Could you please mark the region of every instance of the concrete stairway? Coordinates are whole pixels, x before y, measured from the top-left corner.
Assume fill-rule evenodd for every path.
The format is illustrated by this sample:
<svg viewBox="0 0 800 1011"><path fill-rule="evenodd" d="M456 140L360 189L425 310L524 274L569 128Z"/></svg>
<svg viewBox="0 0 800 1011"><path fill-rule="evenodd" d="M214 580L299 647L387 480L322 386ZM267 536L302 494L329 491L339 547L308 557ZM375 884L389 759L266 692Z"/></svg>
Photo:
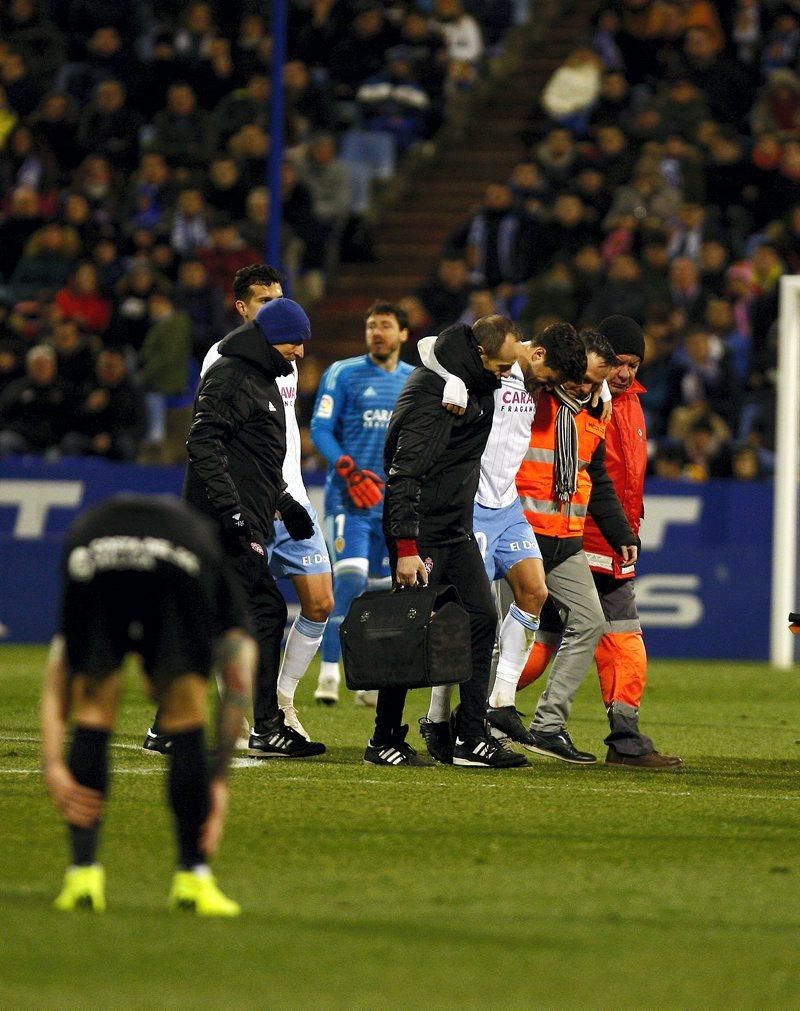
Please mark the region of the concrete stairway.
<svg viewBox="0 0 800 1011"><path fill-rule="evenodd" d="M377 262L341 265L331 292L315 306L310 314L315 338L314 353L328 361L363 352L363 313L375 299L394 301L410 293L437 269L444 240L480 206L486 186L491 182L504 181L527 152L521 138L545 80L571 50L584 42L595 3L590 0L533 0L535 22L520 32L469 119L466 129L437 144L438 152L429 159L419 158L405 173L375 230Z"/></svg>

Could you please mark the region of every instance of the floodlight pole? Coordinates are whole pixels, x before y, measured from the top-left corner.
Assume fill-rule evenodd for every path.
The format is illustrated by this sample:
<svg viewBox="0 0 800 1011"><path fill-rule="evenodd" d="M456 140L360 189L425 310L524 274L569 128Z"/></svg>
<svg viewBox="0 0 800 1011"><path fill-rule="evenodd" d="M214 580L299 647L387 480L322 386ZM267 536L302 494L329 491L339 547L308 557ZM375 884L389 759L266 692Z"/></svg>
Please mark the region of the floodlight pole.
<svg viewBox="0 0 800 1011"><path fill-rule="evenodd" d="M772 587L770 634L770 663L783 670L791 667L794 661L794 637L788 630L788 613L800 605L796 598L798 495L798 474L800 467L800 276L783 276L780 281L776 423L776 463L774 485Z"/></svg>
<svg viewBox="0 0 800 1011"><path fill-rule="evenodd" d="M265 240L265 250L267 262L279 269L283 266L281 259L282 206L281 183L281 168L283 159L284 123L284 95L283 72L286 59L288 23L288 0L273 0L271 17L272 53L270 107L270 148L266 168L266 183L270 196L269 220Z"/></svg>

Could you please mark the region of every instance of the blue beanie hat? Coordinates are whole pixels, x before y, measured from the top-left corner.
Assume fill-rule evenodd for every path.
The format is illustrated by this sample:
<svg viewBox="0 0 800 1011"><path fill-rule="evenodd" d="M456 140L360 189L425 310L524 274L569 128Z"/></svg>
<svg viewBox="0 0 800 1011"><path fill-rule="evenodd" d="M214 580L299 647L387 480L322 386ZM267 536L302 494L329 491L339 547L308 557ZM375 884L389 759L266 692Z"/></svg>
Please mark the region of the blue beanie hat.
<svg viewBox="0 0 800 1011"><path fill-rule="evenodd" d="M262 306L256 314L255 322L269 344L295 344L307 341L311 338L310 322L306 313L298 303L288 298L280 297Z"/></svg>

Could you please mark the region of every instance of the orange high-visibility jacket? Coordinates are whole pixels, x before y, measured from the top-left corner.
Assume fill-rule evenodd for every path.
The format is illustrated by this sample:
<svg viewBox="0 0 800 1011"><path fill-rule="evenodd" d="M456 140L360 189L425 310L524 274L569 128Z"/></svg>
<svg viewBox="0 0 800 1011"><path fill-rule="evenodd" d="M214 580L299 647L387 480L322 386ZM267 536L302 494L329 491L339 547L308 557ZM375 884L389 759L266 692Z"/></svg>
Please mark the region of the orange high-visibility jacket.
<svg viewBox="0 0 800 1011"><path fill-rule="evenodd" d="M606 424L584 411L574 416L578 433L578 470L577 489L569 502L560 502L555 495L555 421L560 401L544 390L539 394L529 448L517 476L517 489L527 517L537 535L558 538L582 537L593 486L592 462L603 442Z"/></svg>
<svg viewBox="0 0 800 1011"><path fill-rule="evenodd" d="M613 400L613 412L606 431L606 467L632 530L637 535L644 512L643 497L648 456L646 424L639 396L647 390L635 380L630 389ZM584 532L584 546L591 568L595 571L611 574L618 579L632 578L636 574L633 564L623 567L621 556L611 547L593 519L589 516Z"/></svg>

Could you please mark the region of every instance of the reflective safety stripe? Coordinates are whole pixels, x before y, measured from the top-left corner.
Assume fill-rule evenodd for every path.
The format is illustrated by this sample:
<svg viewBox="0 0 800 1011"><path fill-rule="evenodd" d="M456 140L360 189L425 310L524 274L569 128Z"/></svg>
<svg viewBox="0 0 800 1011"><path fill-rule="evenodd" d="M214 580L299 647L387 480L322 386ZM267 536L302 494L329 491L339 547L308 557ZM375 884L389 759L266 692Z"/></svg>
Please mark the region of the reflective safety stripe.
<svg viewBox="0 0 800 1011"><path fill-rule="evenodd" d="M636 619L614 620L605 624L609 634L642 633L641 624L638 618Z"/></svg>
<svg viewBox="0 0 800 1011"><path fill-rule="evenodd" d="M531 462L553 464L555 459L555 452L551 449L531 446L525 453L524 461ZM580 458L578 460L578 470L585 470L590 461Z"/></svg>
<svg viewBox="0 0 800 1011"><path fill-rule="evenodd" d="M544 514L558 514L562 512L562 503L555 500L544 500L536 499L526 496L522 496L520 500L524 510L528 512ZM581 517L585 517L588 512L588 505L579 503L572 501L564 512L565 515L571 515Z"/></svg>
<svg viewBox="0 0 800 1011"><path fill-rule="evenodd" d="M612 572L614 567L613 558L598 553L590 552L585 552L587 560L590 566L594 568L600 568L607 571Z"/></svg>

